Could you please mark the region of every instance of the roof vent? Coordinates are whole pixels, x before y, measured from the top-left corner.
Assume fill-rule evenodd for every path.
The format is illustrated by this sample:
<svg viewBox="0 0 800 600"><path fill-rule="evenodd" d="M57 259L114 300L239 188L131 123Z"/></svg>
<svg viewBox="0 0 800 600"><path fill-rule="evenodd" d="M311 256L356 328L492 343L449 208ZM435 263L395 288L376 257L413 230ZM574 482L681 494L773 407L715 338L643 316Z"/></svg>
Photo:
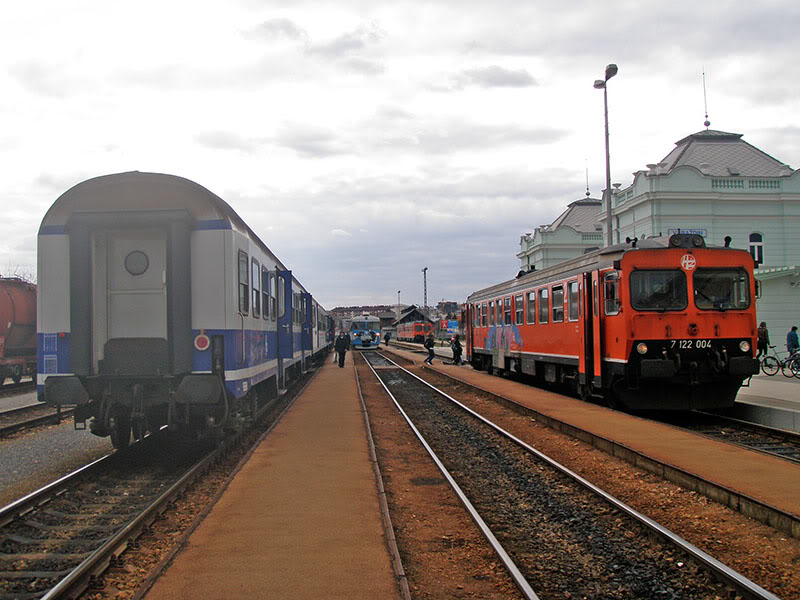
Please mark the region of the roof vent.
<svg viewBox="0 0 800 600"><path fill-rule="evenodd" d="M711 165L707 162L703 162L699 164L699 169L703 175L710 175Z"/></svg>
<svg viewBox="0 0 800 600"><path fill-rule="evenodd" d="M727 169L728 173L732 176L736 176L740 175L740 172L738 168L729 166Z"/></svg>

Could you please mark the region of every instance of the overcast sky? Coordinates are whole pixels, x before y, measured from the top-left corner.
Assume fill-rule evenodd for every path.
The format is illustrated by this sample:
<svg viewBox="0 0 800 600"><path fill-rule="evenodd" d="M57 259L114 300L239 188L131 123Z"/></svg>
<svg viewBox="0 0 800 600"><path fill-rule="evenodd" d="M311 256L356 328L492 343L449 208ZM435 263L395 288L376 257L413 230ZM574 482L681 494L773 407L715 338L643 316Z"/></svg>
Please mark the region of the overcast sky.
<svg viewBox="0 0 800 600"><path fill-rule="evenodd" d="M554 219L572 201L585 196L587 166L591 196L600 198L605 171L602 92L591 87L608 63L618 63L619 73L609 84L612 181L628 185L633 172L665 157L680 138L704 128L702 71L705 67L711 128L744 134L744 139L794 168L800 167L800 3L791 0L686 2L505 0L284 2L267 0L183 1L31 0L5 4L0 25L0 199L0 271L36 269L36 232L47 207L69 187L94 176L134 170L175 174L195 181L225 199L325 306L394 302L422 303L422 268L428 266L428 302L463 299L472 291L515 276L520 235Z"/></svg>

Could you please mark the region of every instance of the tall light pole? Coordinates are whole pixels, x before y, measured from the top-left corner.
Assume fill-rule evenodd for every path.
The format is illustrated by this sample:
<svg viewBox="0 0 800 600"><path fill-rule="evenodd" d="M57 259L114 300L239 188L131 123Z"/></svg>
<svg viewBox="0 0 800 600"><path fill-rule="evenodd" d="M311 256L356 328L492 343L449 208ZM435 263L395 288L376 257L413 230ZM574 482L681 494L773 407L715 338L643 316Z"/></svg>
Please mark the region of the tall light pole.
<svg viewBox="0 0 800 600"><path fill-rule="evenodd" d="M398 309L400 305L401 290L398 290L397 293L397 299Z"/></svg>
<svg viewBox="0 0 800 600"><path fill-rule="evenodd" d="M427 310L427 273L428 267L424 267L422 270L423 274L424 288L424 312L428 311ZM427 312L426 315L427 317Z"/></svg>
<svg viewBox="0 0 800 600"><path fill-rule="evenodd" d="M612 221L610 167L609 135L608 118L607 82L618 73L618 68L616 64L608 64L605 70L605 78L602 80L595 80L594 85L594 89L603 89L604 93L605 133L606 173L606 186L603 192L604 199L606 204L606 218L607 246L612 245Z"/></svg>

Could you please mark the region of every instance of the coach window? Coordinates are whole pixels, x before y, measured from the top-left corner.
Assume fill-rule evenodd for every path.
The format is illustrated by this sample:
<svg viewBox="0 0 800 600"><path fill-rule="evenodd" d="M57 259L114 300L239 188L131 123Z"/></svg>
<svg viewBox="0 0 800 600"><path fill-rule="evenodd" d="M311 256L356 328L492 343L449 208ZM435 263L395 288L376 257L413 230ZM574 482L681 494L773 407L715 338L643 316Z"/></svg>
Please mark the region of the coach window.
<svg viewBox="0 0 800 600"><path fill-rule="evenodd" d="M260 283L260 264L254 257L252 260L252 316L255 318L260 318L261 312L261 295L259 283Z"/></svg>
<svg viewBox="0 0 800 600"><path fill-rule="evenodd" d="M536 307L535 298L535 291L530 291L527 295L527 324L535 324L535 305Z"/></svg>
<svg viewBox="0 0 800 600"><path fill-rule="evenodd" d="M277 278L277 282L276 293L277 298L278 318L284 318L286 309L285 294L285 288L284 277L279 275Z"/></svg>
<svg viewBox="0 0 800 600"><path fill-rule="evenodd" d="M560 286L553 286L552 291L552 312L553 322L563 322L564 318L564 293L563 286L559 285Z"/></svg>
<svg viewBox="0 0 800 600"><path fill-rule="evenodd" d="M238 253L238 271L239 293L239 312L243 314L247 314L249 309L249 265L248 254L245 252L240 250Z"/></svg>
<svg viewBox="0 0 800 600"><path fill-rule="evenodd" d="M489 323L490 327L495 325L495 316L494 301L489 301Z"/></svg>
<svg viewBox="0 0 800 600"><path fill-rule="evenodd" d="M547 288L539 289L538 295L539 305L539 324L548 323L549 317L549 292Z"/></svg>
<svg viewBox="0 0 800 600"><path fill-rule="evenodd" d="M271 320L275 321L277 314L277 297L276 274L273 272L269 272L269 284L268 289L270 298L269 301L270 306L269 308L270 316Z"/></svg>
<svg viewBox="0 0 800 600"><path fill-rule="evenodd" d="M516 318L515 320L517 325L521 325L524 323L523 318L524 311L523 300L523 296L519 295L515 297L515 312Z"/></svg>
<svg viewBox="0 0 800 600"><path fill-rule="evenodd" d="M504 300L504 325L512 325L511 306L511 297L506 297Z"/></svg>
<svg viewBox="0 0 800 600"><path fill-rule="evenodd" d="M487 313L487 304L483 302L482 309L482 326L484 327L488 326Z"/></svg>
<svg viewBox="0 0 800 600"><path fill-rule="evenodd" d="M263 317L265 320L269 318L269 299L270 295L269 288L269 271L264 267L262 267L261 272L262 298L262 307Z"/></svg>
<svg viewBox="0 0 800 600"><path fill-rule="evenodd" d="M609 272L604 277L604 311L606 315L618 315L620 307L619 290L619 278L617 272Z"/></svg>
<svg viewBox="0 0 800 600"><path fill-rule="evenodd" d="M577 321L579 317L578 311L579 309L579 304L578 300L579 296L578 289L578 281L572 281L568 283L568 317L569 321Z"/></svg>

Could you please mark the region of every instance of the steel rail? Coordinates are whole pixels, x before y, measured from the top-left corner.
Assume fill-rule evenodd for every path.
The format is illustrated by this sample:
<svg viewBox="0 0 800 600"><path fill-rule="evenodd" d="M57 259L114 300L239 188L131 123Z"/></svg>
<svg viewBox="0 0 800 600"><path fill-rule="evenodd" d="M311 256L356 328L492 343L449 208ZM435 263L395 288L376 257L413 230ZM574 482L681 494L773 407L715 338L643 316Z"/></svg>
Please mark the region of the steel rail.
<svg viewBox="0 0 800 600"><path fill-rule="evenodd" d="M61 409L60 413L57 411L22 421L15 422L8 425L0 426L0 438L10 435L15 432L35 427L40 425L51 424L53 423L58 424L63 420L63 417L71 415L75 409L70 408L68 409ZM21 413L31 410L30 406L21 408L0 412L0 417ZM33 407L36 408L41 407L41 405Z"/></svg>
<svg viewBox="0 0 800 600"><path fill-rule="evenodd" d="M644 515L582 477L495 424L415 374L384 357L405 372L490 427L503 436L512 441L586 489L599 496L613 507L634 519L650 530L687 553L723 580L751 598L759 600L780 600L780 598L750 580L650 518Z"/></svg>
<svg viewBox="0 0 800 600"><path fill-rule="evenodd" d="M480 515L452 476L438 457L391 392L367 359L367 364L406 421L409 426L441 472L468 512L509 572L516 585L527 600L539 600L539 598L494 534ZM406 370L387 358L394 365L406 372Z"/></svg>

